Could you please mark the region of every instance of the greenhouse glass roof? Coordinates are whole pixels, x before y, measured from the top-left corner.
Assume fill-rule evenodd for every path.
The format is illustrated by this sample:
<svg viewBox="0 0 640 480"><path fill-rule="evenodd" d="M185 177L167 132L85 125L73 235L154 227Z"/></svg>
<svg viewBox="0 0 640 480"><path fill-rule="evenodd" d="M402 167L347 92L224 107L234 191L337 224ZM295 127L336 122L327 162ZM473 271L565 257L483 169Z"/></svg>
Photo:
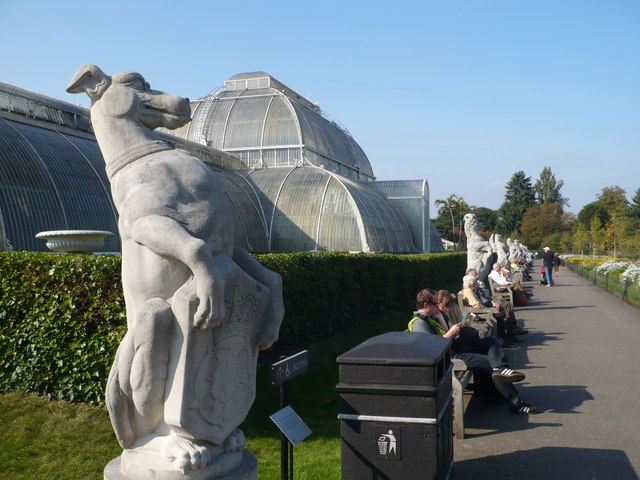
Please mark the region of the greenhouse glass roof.
<svg viewBox="0 0 640 480"><path fill-rule="evenodd" d="M257 188L264 211L271 251L339 251L408 253L416 251L407 223L400 212L382 196L364 185L318 167L256 169L247 176Z"/></svg>
<svg viewBox="0 0 640 480"><path fill-rule="evenodd" d="M323 115L319 107L262 71L232 76L222 89L193 103L193 121L176 131L159 133L171 143L196 155L218 175L233 206L236 242L253 252L283 251L340 251L409 253L441 250L441 243L429 219L427 180L376 182L366 155L345 129ZM34 238L37 232L52 230L107 230L117 233L117 213L114 207L101 153L92 131L88 109L0 83L0 249L6 248L5 239L17 250L45 250L44 242ZM104 251L119 251L119 237L108 238Z"/></svg>
<svg viewBox="0 0 640 480"><path fill-rule="evenodd" d="M192 122L188 125L170 133L238 155L249 168L274 167L291 167L305 164L322 167L345 177L360 181L374 180L373 170L365 154L346 129L333 120L328 119L316 105L264 72L237 74L226 81L224 88L192 103Z"/></svg>
<svg viewBox="0 0 640 480"><path fill-rule="evenodd" d="M110 186L105 171L103 158L91 129L89 110L0 82L0 249L8 249L38 251L46 250L45 242L34 237L38 232L54 230L104 230L118 233L117 212L111 198ZM197 156L206 163L220 176L227 196L232 202L235 215L235 241L250 250L267 252L267 231L262 210L253 186L237 171L245 168L236 156L178 138L166 136L169 141ZM120 251L119 236L106 238L104 251Z"/></svg>

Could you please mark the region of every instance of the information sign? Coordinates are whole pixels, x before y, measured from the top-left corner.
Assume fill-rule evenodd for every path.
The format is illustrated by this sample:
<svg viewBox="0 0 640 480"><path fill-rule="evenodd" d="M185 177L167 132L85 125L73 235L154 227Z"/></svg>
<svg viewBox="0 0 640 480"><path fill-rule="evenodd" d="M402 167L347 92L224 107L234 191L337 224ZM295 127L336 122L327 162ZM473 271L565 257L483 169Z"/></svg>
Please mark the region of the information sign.
<svg viewBox="0 0 640 480"><path fill-rule="evenodd" d="M290 405L289 405L272 415L270 417L273 421L292 444L296 446L309 436L312 432L309 428L293 409Z"/></svg>

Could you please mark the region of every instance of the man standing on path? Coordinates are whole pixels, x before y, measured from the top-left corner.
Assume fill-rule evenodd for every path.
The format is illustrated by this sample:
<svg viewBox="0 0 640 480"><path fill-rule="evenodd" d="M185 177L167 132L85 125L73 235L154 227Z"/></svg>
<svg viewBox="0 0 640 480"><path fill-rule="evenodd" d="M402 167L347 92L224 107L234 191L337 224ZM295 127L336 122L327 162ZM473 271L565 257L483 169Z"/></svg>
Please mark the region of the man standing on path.
<svg viewBox="0 0 640 480"><path fill-rule="evenodd" d="M544 247L544 252L542 256L543 264L545 270L545 274L547 282L547 287L554 286L553 278L554 258L554 252L551 251L549 247Z"/></svg>

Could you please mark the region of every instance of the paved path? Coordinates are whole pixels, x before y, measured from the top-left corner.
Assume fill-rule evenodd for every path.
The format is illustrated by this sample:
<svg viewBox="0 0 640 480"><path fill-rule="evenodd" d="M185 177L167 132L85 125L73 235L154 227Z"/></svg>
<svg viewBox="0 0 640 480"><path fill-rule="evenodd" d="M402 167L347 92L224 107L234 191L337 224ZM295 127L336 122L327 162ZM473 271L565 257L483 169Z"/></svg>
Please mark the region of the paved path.
<svg viewBox="0 0 640 480"><path fill-rule="evenodd" d="M622 302L562 266L554 287L539 286L537 282L528 282L534 297L527 307L516 308L516 316L531 333L520 337L524 341L518 348L507 351L512 366L524 372L528 377L518 387L525 400L545 410L541 415L523 416L508 414L504 405L487 405L474 398L470 400L465 419L468 436L462 440L454 440L454 480L556 480L640 480L640 311ZM540 262L536 262L534 279L539 277Z"/></svg>

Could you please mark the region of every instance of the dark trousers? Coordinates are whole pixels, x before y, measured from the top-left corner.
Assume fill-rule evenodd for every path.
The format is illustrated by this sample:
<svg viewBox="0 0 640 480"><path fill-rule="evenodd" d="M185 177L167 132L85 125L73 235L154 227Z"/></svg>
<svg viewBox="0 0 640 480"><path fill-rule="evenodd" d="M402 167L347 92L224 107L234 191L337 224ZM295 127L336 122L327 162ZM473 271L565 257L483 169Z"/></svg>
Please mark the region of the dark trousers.
<svg viewBox="0 0 640 480"><path fill-rule="evenodd" d="M494 368L503 368L508 367L506 356L502 348L496 338L490 336L479 339L474 346L469 348L464 352L452 352L454 357L462 360L465 364L474 374L474 382L476 382L481 394L488 395L496 390L509 402L514 405L518 405L520 401L519 395L516 389L512 383L494 380L491 375Z"/></svg>
<svg viewBox="0 0 640 480"><path fill-rule="evenodd" d="M497 333L499 338L506 338L513 335L513 331L517 325L517 321L514 313L512 304L508 301L500 302L498 309L499 311L495 316L497 323Z"/></svg>

